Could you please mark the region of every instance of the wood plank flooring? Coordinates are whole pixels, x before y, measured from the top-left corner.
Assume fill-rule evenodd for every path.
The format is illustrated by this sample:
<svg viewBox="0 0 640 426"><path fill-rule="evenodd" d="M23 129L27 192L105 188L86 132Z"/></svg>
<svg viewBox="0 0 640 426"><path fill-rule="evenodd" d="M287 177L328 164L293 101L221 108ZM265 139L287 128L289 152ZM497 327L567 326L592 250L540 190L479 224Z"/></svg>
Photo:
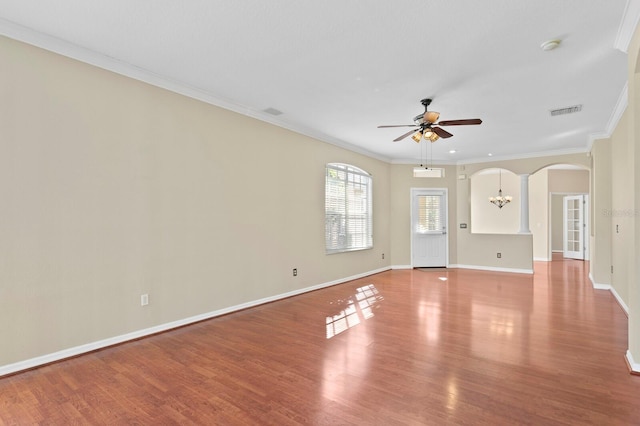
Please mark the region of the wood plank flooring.
<svg viewBox="0 0 640 426"><path fill-rule="evenodd" d="M456 269L447 271L401 270L390 271L218 318L0 379L0 424L185 425L520 425L640 425L640 377L630 375L623 357L627 349L627 317L608 291L593 290L588 280L588 264L578 261L535 263L535 276Z"/></svg>

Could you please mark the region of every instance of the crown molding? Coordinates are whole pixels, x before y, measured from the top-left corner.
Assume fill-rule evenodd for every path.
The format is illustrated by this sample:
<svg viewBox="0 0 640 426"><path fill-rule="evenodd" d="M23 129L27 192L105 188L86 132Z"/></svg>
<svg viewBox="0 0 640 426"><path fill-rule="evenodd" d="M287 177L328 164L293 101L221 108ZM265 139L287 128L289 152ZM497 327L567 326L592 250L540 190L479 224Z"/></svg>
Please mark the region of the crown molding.
<svg viewBox="0 0 640 426"><path fill-rule="evenodd" d="M628 82L625 83L621 91L613 111L612 112L606 127L606 133L611 136L615 130L620 120L628 105Z"/></svg>
<svg viewBox="0 0 640 426"><path fill-rule="evenodd" d="M434 159L436 158L428 160L429 164L434 166L451 165L457 165L458 163L454 160L450 160ZM394 159L390 161L390 164L415 165L420 162L420 159Z"/></svg>
<svg viewBox="0 0 640 426"><path fill-rule="evenodd" d="M318 131L293 124L262 111L258 111L219 96L204 91L136 66L93 51L63 40L33 30L4 19L0 18L0 35L41 48L84 63L121 75L194 99L262 121L368 157L392 164L416 164L416 159L402 159L394 160L388 157L351 144ZM607 133L590 135L588 146L583 149L573 149L522 154L507 156L458 160L432 159L438 165L456 165L482 163L588 152L595 139L610 137L627 105L627 86L626 83L608 123ZM615 43L623 43L627 36L626 48L633 33L629 26L634 30L640 16L640 0L628 0L623 20Z"/></svg>
<svg viewBox="0 0 640 426"><path fill-rule="evenodd" d="M625 8L615 41L614 42L614 48L626 53L636 28L640 19L640 0L627 0Z"/></svg>
<svg viewBox="0 0 640 426"><path fill-rule="evenodd" d="M573 149L556 150L548 151L533 152L525 154L498 156L493 156L486 158L479 158L460 161L456 164L460 165L488 163L499 161L506 161L533 158L578 154L588 154L589 151L585 148L575 148Z"/></svg>
<svg viewBox="0 0 640 426"><path fill-rule="evenodd" d="M194 99L262 121L318 140L354 152L385 162L389 163L392 159L381 155L330 136L318 131L289 123L263 111L257 111L232 101L187 85L136 66L105 55L100 54L72 43L44 34L0 18L0 35L88 64L124 76Z"/></svg>
<svg viewBox="0 0 640 426"><path fill-rule="evenodd" d="M594 142L599 139L606 139L611 137L615 130L628 104L628 82L625 83L619 96L613 111L612 112L604 132L594 133L589 135L588 146L587 145L588 151L591 151Z"/></svg>

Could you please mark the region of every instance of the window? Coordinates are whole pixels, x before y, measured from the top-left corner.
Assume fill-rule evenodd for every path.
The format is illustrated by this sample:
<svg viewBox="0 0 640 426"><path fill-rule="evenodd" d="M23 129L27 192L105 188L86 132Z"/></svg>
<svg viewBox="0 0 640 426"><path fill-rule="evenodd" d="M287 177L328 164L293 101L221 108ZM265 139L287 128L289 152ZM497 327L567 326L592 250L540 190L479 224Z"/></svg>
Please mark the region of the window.
<svg viewBox="0 0 640 426"><path fill-rule="evenodd" d="M443 206L442 203L443 195L418 195L418 218L416 226L417 226L416 233L425 233L437 231L442 231L443 227L442 218L442 210Z"/></svg>
<svg viewBox="0 0 640 426"><path fill-rule="evenodd" d="M368 249L373 247L372 229L372 178L367 172L347 164L329 163L326 167L325 196L325 234L326 250L327 254L347 251Z"/></svg>

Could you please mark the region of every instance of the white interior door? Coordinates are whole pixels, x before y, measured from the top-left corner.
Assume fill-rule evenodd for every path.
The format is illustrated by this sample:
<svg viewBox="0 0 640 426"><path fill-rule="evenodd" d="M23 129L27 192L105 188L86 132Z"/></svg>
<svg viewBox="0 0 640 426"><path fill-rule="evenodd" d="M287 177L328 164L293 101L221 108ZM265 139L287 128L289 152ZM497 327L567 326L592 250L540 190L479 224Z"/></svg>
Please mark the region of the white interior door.
<svg viewBox="0 0 640 426"><path fill-rule="evenodd" d="M563 253L565 258L579 259L584 260L586 248L585 239L585 213L586 203L584 195L564 196L563 219Z"/></svg>
<svg viewBox="0 0 640 426"><path fill-rule="evenodd" d="M414 189L412 193L412 267L447 267L448 240L447 235L447 190L423 190Z"/></svg>

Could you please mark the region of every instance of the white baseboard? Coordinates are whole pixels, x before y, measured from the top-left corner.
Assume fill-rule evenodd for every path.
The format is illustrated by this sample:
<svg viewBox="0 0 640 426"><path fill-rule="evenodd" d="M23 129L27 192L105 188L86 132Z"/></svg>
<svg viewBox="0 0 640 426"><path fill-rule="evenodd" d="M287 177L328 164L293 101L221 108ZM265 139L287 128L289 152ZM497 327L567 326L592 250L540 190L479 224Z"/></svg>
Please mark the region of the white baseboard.
<svg viewBox="0 0 640 426"><path fill-rule="evenodd" d="M536 261L540 261L547 262L551 261L551 259L544 257L546 258L538 257L534 257L533 260Z"/></svg>
<svg viewBox="0 0 640 426"><path fill-rule="evenodd" d="M622 299L613 286L611 286L610 290L616 300L627 316L629 316L629 309L625 302Z"/></svg>
<svg viewBox="0 0 640 426"><path fill-rule="evenodd" d="M412 265L394 265L390 268L394 270L407 269L413 269Z"/></svg>
<svg viewBox="0 0 640 426"><path fill-rule="evenodd" d="M639 364L635 362L631 353L628 349L626 355L626 359L633 374L640 374L640 364Z"/></svg>
<svg viewBox="0 0 640 426"><path fill-rule="evenodd" d="M455 268L464 269L472 269L489 271L500 272L520 273L529 274L533 274L533 270L522 269L504 268L492 267L469 265L450 264L445 267L453 269ZM413 269L413 265L394 265L391 269L397 270L404 269Z"/></svg>
<svg viewBox="0 0 640 426"><path fill-rule="evenodd" d="M532 274L534 273L533 269L523 269L509 268L493 267L473 265L464 265L457 264L453 265L449 265L450 268L471 269L487 271L500 272L516 273L525 274Z"/></svg>
<svg viewBox="0 0 640 426"><path fill-rule="evenodd" d="M596 283L593 279L592 273L589 273L589 278L592 283L593 288L599 290L606 290L610 291L620 306L627 316L629 315L629 308L620 296L612 285L608 284L604 284Z"/></svg>
<svg viewBox="0 0 640 426"><path fill-rule="evenodd" d="M552 253L564 253L564 251L562 250L552 250Z"/></svg>
<svg viewBox="0 0 640 426"><path fill-rule="evenodd" d="M590 272L588 276L591 282L594 289L603 290L609 290L611 289L611 285L609 284L603 284L597 283L594 281L592 273Z"/></svg>
<svg viewBox="0 0 640 426"><path fill-rule="evenodd" d="M30 369L111 346L173 329L226 314L271 302L357 279L389 270L391 266L378 269L305 288L253 301L178 320L125 334L70 348L18 362L0 366L0 377L21 371Z"/></svg>

